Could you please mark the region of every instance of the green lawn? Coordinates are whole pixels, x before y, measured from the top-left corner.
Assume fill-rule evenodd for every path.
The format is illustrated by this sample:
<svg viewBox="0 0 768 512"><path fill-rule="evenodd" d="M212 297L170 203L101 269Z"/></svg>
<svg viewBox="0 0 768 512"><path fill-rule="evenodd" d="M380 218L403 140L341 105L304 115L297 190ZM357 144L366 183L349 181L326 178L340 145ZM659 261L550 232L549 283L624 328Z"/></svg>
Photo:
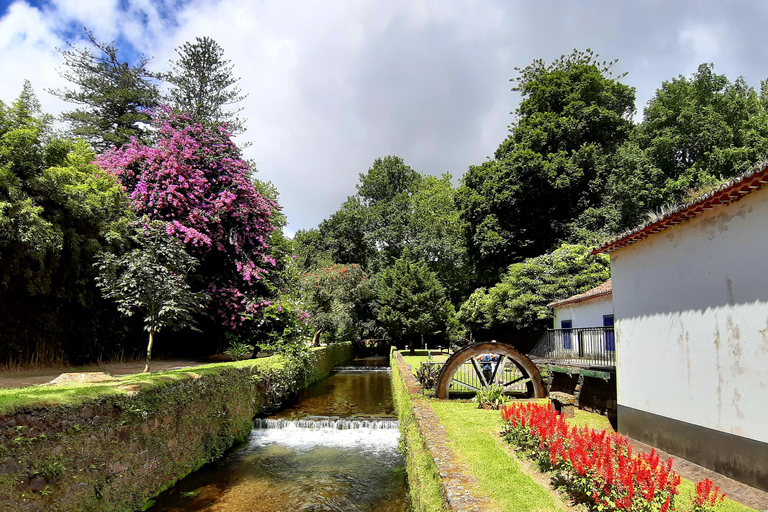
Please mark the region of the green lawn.
<svg viewBox="0 0 768 512"><path fill-rule="evenodd" d="M470 472L479 481L477 490L480 495L489 497L498 509L504 511L515 511L566 510L565 505L523 472L518 461L508 454L497 434L504 428L499 412L477 409L475 403L452 400L430 400L430 404L444 427L452 449L459 460L467 464ZM599 429L611 428L606 417L583 411L576 411L576 417L568 422L575 425ZM690 512L692 508L691 496L695 491L695 484L684 478L679 488L680 492L675 507L680 512ZM715 510L719 512L756 512L755 510L726 498ZM541 403L547 403L545 398Z"/></svg>
<svg viewBox="0 0 768 512"><path fill-rule="evenodd" d="M503 510L561 510L561 508L529 508L538 506L539 500L537 493L529 495L527 487L521 487L519 482L527 480L527 485L533 485L547 494L541 487L528 477L520 472L519 464L499 445L496 435L502 428L499 412L476 409L476 404L456 401L443 401L431 400L431 404L451 440L455 443L452 447L460 459L468 464L472 473L477 479L482 493L490 497ZM578 410L574 418L568 421L572 424L597 429L612 429L607 418L601 415ZM690 512L692 505L690 497L695 491L695 483L682 478L676 509L680 512ZM717 512L756 512L755 510L727 498L715 508ZM426 351L416 351L416 356L409 356L407 350L403 358L411 366L414 373L419 367L420 362L428 360ZM433 360L444 361L448 357L433 355ZM542 399L541 404L547 403L548 399ZM513 489L527 489L521 492Z"/></svg>
<svg viewBox="0 0 768 512"><path fill-rule="evenodd" d="M534 511L564 511L568 508L548 490L542 487L523 471L521 464L509 454L498 434L502 429L502 421L499 412L480 409L474 403L451 400L445 401L431 400L430 404L444 427L452 449L459 460L467 465L470 473L478 482L476 492L481 496L489 498L495 508L501 511L517 512Z"/></svg>
<svg viewBox="0 0 768 512"><path fill-rule="evenodd" d="M400 352L406 364L410 365L414 375L419 368L421 362L429 361L428 355L426 350L416 350L414 356L410 356L410 351L406 350ZM432 352L432 361L439 362L444 362L448 357L445 351L442 355L436 352Z"/></svg>

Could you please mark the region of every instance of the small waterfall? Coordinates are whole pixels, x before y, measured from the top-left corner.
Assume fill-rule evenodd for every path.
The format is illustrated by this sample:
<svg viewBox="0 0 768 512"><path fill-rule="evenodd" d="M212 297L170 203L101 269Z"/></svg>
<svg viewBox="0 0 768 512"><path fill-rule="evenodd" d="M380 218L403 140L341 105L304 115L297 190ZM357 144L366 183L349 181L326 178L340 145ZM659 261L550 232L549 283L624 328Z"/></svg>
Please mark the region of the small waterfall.
<svg viewBox="0 0 768 512"><path fill-rule="evenodd" d="M273 419L254 419L254 428L258 429L299 430L323 430L327 429L338 430L358 430L362 429L377 430L395 430L399 429L399 422L395 419L360 419L328 417L310 417L297 420Z"/></svg>
<svg viewBox="0 0 768 512"><path fill-rule="evenodd" d="M391 368L383 366L336 366L333 371L354 372L391 372Z"/></svg>

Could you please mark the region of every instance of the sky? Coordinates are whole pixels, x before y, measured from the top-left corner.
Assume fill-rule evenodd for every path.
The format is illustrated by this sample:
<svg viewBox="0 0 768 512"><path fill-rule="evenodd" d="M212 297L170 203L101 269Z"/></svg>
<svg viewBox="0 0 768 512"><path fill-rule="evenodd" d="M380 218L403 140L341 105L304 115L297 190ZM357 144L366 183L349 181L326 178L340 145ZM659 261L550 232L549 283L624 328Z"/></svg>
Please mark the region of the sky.
<svg viewBox="0 0 768 512"><path fill-rule="evenodd" d="M486 161L505 138L520 96L511 90L516 67L524 67L537 58L549 62L573 50L590 48L607 60L619 59L614 71L629 74L621 80L637 89L638 121L643 107L665 80L694 73L700 63L714 62L715 71L733 80L742 75L756 89L768 75L768 47L762 38L768 17L768 1L637 1L347 0L329 2L277 0L0 0L0 100L11 101L20 93L25 78L31 80L45 111L56 114L71 107L46 91L68 86L58 73L64 61L58 50L69 43L84 45L84 26L100 41L114 41L125 59L132 62L141 54L153 58L148 68L165 72L179 45L205 35L217 40L234 66L242 90L249 95L241 104L249 129L235 140L250 143L244 155L255 160L260 179L274 182L289 222L287 233L312 228L335 212L376 158L395 154L420 173L439 175L451 173L456 184L469 167Z"/></svg>

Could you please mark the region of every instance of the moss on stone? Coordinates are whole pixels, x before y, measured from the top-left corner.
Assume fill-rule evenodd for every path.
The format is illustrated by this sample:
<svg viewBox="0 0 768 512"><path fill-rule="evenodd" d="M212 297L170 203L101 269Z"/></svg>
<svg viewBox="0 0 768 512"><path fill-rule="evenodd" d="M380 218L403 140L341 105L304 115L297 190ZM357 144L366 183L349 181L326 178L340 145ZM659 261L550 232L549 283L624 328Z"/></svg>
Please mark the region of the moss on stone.
<svg viewBox="0 0 768 512"><path fill-rule="evenodd" d="M48 392L52 387L23 388L5 396L0 417L0 511L118 511L141 510L148 500L191 472L219 457L235 444L247 439L254 416L268 413L292 399L297 391L325 377L335 365L352 357L351 344L340 344L315 351L315 360L310 374L301 377L280 357L207 365L194 368L121 377L104 386L66 388Z"/></svg>
<svg viewBox="0 0 768 512"><path fill-rule="evenodd" d="M441 479L438 469L427 446L427 440L419 431L413 410L412 397L402 377L399 366L391 352L390 363L392 369L391 382L393 399L398 416L401 435L400 445L405 454L410 497L412 505L414 511L437 512L449 510L443 491Z"/></svg>

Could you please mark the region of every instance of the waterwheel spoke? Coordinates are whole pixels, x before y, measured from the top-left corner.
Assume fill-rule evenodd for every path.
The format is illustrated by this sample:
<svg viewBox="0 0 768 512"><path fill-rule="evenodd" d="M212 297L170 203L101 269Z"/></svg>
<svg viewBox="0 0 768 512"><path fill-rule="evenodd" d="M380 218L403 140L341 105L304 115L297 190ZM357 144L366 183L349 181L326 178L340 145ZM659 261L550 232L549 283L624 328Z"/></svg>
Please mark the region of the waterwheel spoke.
<svg viewBox="0 0 768 512"><path fill-rule="evenodd" d="M497 375L500 368L501 368L501 377L503 382L503 370L505 355L501 354L499 357L498 361L493 370L492 377L491 375L490 383L493 384L497 382Z"/></svg>
<svg viewBox="0 0 768 512"><path fill-rule="evenodd" d="M522 376L516 379L506 382L502 384L505 388L505 389L519 382L527 383L531 381L531 378L525 375L522 375Z"/></svg>
<svg viewBox="0 0 768 512"><path fill-rule="evenodd" d="M508 345L489 342L483 342L464 347L450 356L443 367L438 383L437 396L441 398L449 398L449 388L473 391L485 388L493 384L501 385L505 392L526 392L530 396L543 396L545 392L538 372L535 365L531 360ZM491 353L497 361L479 361L478 357L485 357Z"/></svg>
<svg viewBox="0 0 768 512"><path fill-rule="evenodd" d="M467 383L454 379L453 378L452 384L466 388L473 391L479 391L479 388L473 386Z"/></svg>
<svg viewBox="0 0 768 512"><path fill-rule="evenodd" d="M481 383L483 388L485 388L489 386L481 369L474 357L470 359L474 368L475 371Z"/></svg>

